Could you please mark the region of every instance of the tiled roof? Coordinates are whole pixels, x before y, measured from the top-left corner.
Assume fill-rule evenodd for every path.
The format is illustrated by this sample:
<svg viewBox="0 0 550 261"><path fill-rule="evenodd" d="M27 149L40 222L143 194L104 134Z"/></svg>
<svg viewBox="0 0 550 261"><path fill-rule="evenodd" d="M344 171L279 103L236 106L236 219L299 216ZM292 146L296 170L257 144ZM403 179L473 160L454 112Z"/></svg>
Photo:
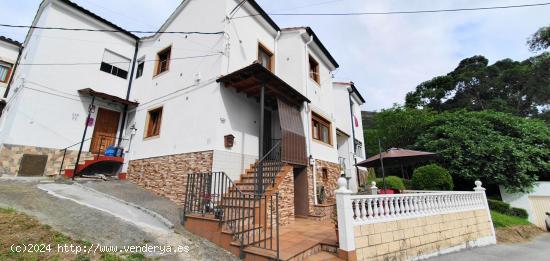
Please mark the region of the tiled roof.
<svg viewBox="0 0 550 261"><path fill-rule="evenodd" d="M4 37L5 36L0 36L0 41L6 42L13 45L20 47L23 45L19 42L10 38Z"/></svg>
<svg viewBox="0 0 550 261"><path fill-rule="evenodd" d="M313 36L314 42L318 45L321 50L334 66L338 69L339 65L334 58L322 43L315 33L310 27L303 26L301 27L290 27L281 29L282 31L286 31L305 30L311 36Z"/></svg>

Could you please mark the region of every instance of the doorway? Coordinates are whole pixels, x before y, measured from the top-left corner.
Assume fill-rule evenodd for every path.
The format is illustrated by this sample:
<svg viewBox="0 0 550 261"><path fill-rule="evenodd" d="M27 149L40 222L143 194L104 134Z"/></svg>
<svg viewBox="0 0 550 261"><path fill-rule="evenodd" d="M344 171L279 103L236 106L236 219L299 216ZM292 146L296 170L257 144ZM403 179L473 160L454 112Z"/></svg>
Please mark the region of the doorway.
<svg viewBox="0 0 550 261"><path fill-rule="evenodd" d="M309 214L308 186L307 168L305 167L296 167L295 165L294 170L294 198L295 216L302 216L307 217Z"/></svg>
<svg viewBox="0 0 550 261"><path fill-rule="evenodd" d="M109 145L115 145L116 140L116 136L119 124L120 112L110 110L102 108L99 108L97 113L95 126L91 142L90 151L93 153L103 153Z"/></svg>

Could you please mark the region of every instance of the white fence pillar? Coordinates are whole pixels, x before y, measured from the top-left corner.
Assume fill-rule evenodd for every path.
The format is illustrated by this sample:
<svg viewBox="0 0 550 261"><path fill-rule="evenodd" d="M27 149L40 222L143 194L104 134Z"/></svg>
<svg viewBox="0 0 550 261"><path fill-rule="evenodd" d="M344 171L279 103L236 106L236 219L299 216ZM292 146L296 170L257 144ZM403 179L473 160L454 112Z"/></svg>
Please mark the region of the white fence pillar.
<svg viewBox="0 0 550 261"><path fill-rule="evenodd" d="M370 189L370 194L373 195L377 195L378 193L378 189L376 185L376 182L374 181L372 181Z"/></svg>
<svg viewBox="0 0 550 261"><path fill-rule="evenodd" d="M478 192L482 192L483 204L484 204L487 211L487 214L490 221L491 227L492 232L493 236L491 240L492 245L497 243L496 238L496 232L493 223L491 213L489 208L488 201L486 195L485 188L482 187L482 182L478 180L474 182L476 186L474 189L474 191Z"/></svg>
<svg viewBox="0 0 550 261"><path fill-rule="evenodd" d="M336 195L337 217L339 242L339 248L347 252L355 250L354 233L353 229L354 225L353 209L351 197L352 191L346 187L347 183L346 179L341 176L338 180L338 189L335 191Z"/></svg>

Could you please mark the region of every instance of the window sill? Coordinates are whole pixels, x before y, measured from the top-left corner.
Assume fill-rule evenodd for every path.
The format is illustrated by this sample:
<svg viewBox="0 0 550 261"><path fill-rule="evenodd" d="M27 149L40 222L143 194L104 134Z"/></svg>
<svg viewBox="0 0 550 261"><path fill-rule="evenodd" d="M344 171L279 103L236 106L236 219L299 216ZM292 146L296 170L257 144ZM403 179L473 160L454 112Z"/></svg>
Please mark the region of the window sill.
<svg viewBox="0 0 550 261"><path fill-rule="evenodd" d="M167 74L170 70L166 70L166 71L160 73L153 76L153 80L154 79L163 75Z"/></svg>
<svg viewBox="0 0 550 261"><path fill-rule="evenodd" d="M322 141L312 138L313 141L319 144L332 148L334 148L334 146L332 144L328 143L326 143Z"/></svg>
<svg viewBox="0 0 550 261"><path fill-rule="evenodd" d="M309 80L313 83L315 83L313 84L320 88L321 87L320 82L318 82L314 79L310 77L309 76Z"/></svg>
<svg viewBox="0 0 550 261"><path fill-rule="evenodd" d="M143 138L144 141L157 139L160 138L160 134L158 135L146 137Z"/></svg>

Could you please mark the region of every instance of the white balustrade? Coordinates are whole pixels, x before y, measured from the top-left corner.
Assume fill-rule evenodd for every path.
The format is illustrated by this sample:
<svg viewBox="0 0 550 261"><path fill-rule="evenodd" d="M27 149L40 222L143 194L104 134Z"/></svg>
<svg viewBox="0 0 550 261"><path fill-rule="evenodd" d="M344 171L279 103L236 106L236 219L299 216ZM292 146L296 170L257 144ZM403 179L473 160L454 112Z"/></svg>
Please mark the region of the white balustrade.
<svg viewBox="0 0 550 261"><path fill-rule="evenodd" d="M354 223L369 223L414 217L465 211L485 208L484 195L485 191L463 192L458 192L451 191L447 192L414 193L400 194L368 195L348 195L350 201L353 209L349 209L354 218Z"/></svg>

